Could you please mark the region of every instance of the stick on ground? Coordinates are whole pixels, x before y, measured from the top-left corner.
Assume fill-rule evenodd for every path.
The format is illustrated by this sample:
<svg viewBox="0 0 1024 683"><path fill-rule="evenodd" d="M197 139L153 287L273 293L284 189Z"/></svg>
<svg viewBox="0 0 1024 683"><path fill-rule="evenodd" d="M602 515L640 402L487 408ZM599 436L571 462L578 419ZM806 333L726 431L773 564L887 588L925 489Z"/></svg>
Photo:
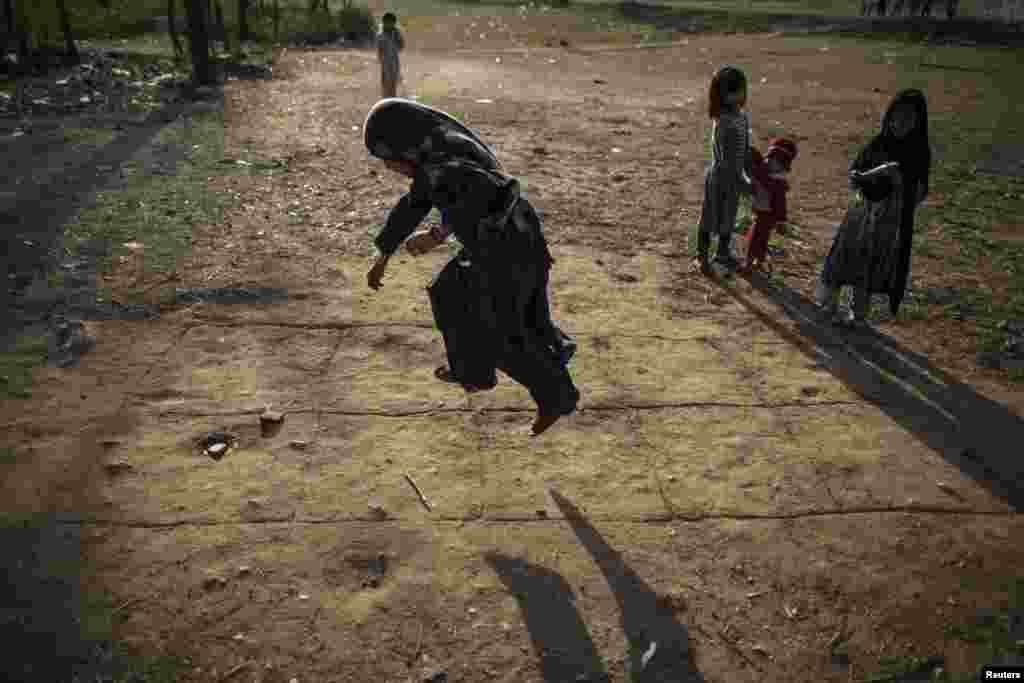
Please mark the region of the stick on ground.
<svg viewBox="0 0 1024 683"><path fill-rule="evenodd" d="M419 488L415 482L408 473L405 473L405 478L412 487L417 495L420 501L426 509L428 511L432 511L432 507Z"/></svg>

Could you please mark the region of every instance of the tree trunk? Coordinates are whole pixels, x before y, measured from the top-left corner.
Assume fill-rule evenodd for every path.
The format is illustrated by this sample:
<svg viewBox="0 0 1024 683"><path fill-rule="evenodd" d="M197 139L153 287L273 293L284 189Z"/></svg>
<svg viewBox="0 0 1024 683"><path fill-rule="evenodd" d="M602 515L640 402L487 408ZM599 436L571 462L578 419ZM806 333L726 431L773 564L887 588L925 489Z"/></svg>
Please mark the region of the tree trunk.
<svg viewBox="0 0 1024 683"><path fill-rule="evenodd" d="M8 34L14 36L16 23L15 22L13 0L4 0L4 4Z"/></svg>
<svg viewBox="0 0 1024 683"><path fill-rule="evenodd" d="M185 5L189 28L189 36L193 66L193 78L197 85L211 85L213 81L209 52L209 36L207 28L207 14L204 0L186 0Z"/></svg>
<svg viewBox="0 0 1024 683"><path fill-rule="evenodd" d="M216 3L215 5L219 35L223 42L225 52L231 53L231 37L228 31L224 13L222 0L212 0Z"/></svg>
<svg viewBox="0 0 1024 683"><path fill-rule="evenodd" d="M64 36L65 47L68 59L71 63L76 64L80 62L80 58L72 29L70 15L67 9L66 0L57 0L57 5L61 26Z"/></svg>
<svg viewBox="0 0 1024 683"><path fill-rule="evenodd" d="M274 32L274 38L275 44L279 42L280 11L280 4L279 0L274 0L273 12Z"/></svg>
<svg viewBox="0 0 1024 683"><path fill-rule="evenodd" d="M26 11L21 5L15 5L14 9L15 25L15 31L18 41L18 48L19 66L28 70L30 60L32 56L31 44Z"/></svg>
<svg viewBox="0 0 1024 683"><path fill-rule="evenodd" d="M167 5L167 10L168 32L175 54L176 58L180 59L184 57L184 51L178 33L176 22L176 5L178 0L168 0Z"/></svg>
<svg viewBox="0 0 1024 683"><path fill-rule="evenodd" d="M240 43L249 40L248 12L249 10L250 0L238 0L238 21L239 41Z"/></svg>

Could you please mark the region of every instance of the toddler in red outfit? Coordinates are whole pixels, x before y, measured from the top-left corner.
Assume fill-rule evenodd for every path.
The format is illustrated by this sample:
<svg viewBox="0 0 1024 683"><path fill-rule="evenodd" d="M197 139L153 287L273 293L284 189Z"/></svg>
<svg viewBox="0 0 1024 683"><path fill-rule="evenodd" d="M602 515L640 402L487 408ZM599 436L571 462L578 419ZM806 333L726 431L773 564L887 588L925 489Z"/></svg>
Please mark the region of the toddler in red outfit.
<svg viewBox="0 0 1024 683"><path fill-rule="evenodd" d="M741 272L749 273L762 267L767 256L768 244L774 226L787 220L786 195L789 185L785 177L797 155L797 147L794 141L783 138L778 138L771 141L767 155L763 156L756 148L751 148L752 165L751 173L756 189L753 200L753 209L755 216L755 221L748 237L749 241L746 258Z"/></svg>

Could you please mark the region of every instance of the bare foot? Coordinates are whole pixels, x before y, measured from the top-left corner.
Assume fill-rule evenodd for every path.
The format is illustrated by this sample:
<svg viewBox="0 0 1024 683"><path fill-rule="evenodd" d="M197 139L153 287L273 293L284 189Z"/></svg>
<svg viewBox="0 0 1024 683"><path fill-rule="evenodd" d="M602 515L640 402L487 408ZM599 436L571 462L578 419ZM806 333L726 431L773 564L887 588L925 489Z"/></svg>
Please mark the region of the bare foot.
<svg viewBox="0 0 1024 683"><path fill-rule="evenodd" d="M553 425L562 415L548 415L538 414L532 426L531 430L532 436L537 436L541 434Z"/></svg>

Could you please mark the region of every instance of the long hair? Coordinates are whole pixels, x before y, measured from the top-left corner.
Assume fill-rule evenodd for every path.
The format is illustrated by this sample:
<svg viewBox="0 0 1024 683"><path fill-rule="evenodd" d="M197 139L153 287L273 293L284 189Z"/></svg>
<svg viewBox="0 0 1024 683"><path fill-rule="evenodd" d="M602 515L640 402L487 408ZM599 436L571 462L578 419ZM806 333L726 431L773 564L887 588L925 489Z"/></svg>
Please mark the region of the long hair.
<svg viewBox="0 0 1024 683"><path fill-rule="evenodd" d="M708 112L711 119L719 118L726 98L730 95L745 89L747 84L746 76L739 68L732 66L723 66L715 75L710 84L708 100Z"/></svg>

